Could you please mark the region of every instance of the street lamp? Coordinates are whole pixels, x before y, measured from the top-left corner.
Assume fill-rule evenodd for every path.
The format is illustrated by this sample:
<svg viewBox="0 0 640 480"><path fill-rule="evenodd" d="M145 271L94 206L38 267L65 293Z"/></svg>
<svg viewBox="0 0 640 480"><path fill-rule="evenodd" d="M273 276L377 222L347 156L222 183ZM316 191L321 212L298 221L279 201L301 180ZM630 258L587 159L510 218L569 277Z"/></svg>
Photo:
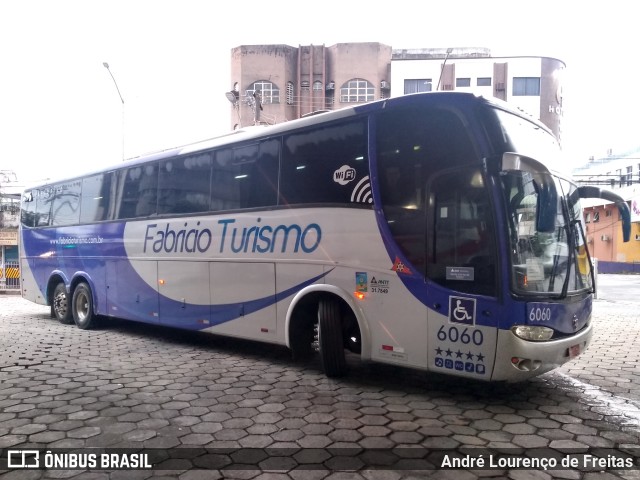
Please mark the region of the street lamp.
<svg viewBox="0 0 640 480"><path fill-rule="evenodd" d="M436 91L439 91L442 77L445 66L449 56L452 52L454 48L448 48L446 51L446 55L442 66L441 69L440 75L437 86Z"/></svg>
<svg viewBox="0 0 640 480"><path fill-rule="evenodd" d="M103 66L107 69L113 81L120 99L122 104L122 159L124 162L125 156L125 111L124 107L125 103L118 86L114 76L110 70L108 62L103 62Z"/></svg>

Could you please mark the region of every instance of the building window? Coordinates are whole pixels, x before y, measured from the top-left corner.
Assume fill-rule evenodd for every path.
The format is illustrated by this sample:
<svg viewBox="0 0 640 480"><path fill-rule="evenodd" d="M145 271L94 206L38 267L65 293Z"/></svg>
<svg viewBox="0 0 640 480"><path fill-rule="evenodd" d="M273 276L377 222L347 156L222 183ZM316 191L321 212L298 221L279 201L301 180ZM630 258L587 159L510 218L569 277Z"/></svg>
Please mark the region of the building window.
<svg viewBox="0 0 640 480"><path fill-rule="evenodd" d="M514 77L513 82L513 96L540 96L540 77Z"/></svg>
<svg viewBox="0 0 640 480"><path fill-rule="evenodd" d="M599 221L599 213L598 211L594 211L593 214L593 221L594 223Z"/></svg>
<svg viewBox="0 0 640 480"><path fill-rule="evenodd" d="M271 82L262 80L260 81L254 82L246 92L247 96L253 96L254 92L259 92L261 96L261 104L273 104L280 103L280 97L279 99L280 92L279 88Z"/></svg>
<svg viewBox="0 0 640 480"><path fill-rule="evenodd" d="M587 212L585 215L585 223L590 223L591 221L591 214Z"/></svg>
<svg viewBox="0 0 640 480"><path fill-rule="evenodd" d="M313 90L316 91L321 91L323 90L323 86L321 81L317 80L313 82Z"/></svg>
<svg viewBox="0 0 640 480"><path fill-rule="evenodd" d="M294 99L294 86L293 82L288 81L290 82L287 82L286 93L286 101L287 105L293 105Z"/></svg>
<svg viewBox="0 0 640 480"><path fill-rule="evenodd" d="M489 86L489 88L492 84L492 80L491 77L478 77L477 80L477 86Z"/></svg>
<svg viewBox="0 0 640 480"><path fill-rule="evenodd" d="M456 88L465 87L470 87L471 83L471 79L469 78L457 78L456 81Z"/></svg>
<svg viewBox="0 0 640 480"><path fill-rule="evenodd" d="M343 103L360 103L373 101L375 97L375 87L369 81L362 79L351 79L341 87L340 102Z"/></svg>
<svg viewBox="0 0 640 480"><path fill-rule="evenodd" d="M418 93L423 92L432 92L432 79L405 79L404 82L404 94Z"/></svg>
<svg viewBox="0 0 640 480"><path fill-rule="evenodd" d="M325 108L329 110L331 110L335 104L335 95L329 94L325 96ZM329 92L332 93L333 93L333 91Z"/></svg>

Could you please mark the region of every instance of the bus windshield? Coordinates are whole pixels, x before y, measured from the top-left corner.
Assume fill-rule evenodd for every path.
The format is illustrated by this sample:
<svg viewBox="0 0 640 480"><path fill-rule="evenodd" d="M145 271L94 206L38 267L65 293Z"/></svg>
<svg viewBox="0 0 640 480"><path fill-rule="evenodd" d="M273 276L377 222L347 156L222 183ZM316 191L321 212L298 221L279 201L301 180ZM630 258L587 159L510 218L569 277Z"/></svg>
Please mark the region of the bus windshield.
<svg viewBox="0 0 640 480"><path fill-rule="evenodd" d="M506 201L510 241L511 286L514 293L563 297L569 294L592 289L593 285L590 264L585 246L585 238L579 201L569 204L567 200L576 187L570 183L547 173L533 173L525 171L502 172L501 179ZM540 219L544 214L541 210L544 204L542 190L544 184L554 185L557 195L553 195L555 203L553 224L543 229Z"/></svg>

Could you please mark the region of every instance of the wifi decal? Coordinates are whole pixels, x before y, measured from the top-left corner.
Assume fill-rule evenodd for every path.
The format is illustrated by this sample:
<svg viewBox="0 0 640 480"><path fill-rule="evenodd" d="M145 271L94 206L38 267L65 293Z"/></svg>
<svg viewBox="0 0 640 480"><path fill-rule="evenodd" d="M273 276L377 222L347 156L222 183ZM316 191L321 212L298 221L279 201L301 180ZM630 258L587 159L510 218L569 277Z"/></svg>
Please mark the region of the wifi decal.
<svg viewBox="0 0 640 480"><path fill-rule="evenodd" d="M334 172L333 177L334 182L338 183L341 185L346 185L352 181L356 179L356 170L348 165L344 165Z"/></svg>
<svg viewBox="0 0 640 480"><path fill-rule="evenodd" d="M353 190L351 196L351 202L362 203L366 203L370 204L373 203L372 191L369 176L364 176L357 184Z"/></svg>

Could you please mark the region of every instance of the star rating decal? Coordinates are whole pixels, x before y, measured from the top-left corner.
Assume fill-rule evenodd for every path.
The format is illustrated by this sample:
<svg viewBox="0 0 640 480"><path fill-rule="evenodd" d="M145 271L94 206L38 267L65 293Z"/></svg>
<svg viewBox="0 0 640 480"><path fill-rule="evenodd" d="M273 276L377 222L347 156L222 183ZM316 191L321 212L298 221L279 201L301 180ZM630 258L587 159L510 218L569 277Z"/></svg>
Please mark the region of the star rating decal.
<svg viewBox="0 0 640 480"><path fill-rule="evenodd" d="M454 350L450 348L443 349L440 345L434 349L436 355L435 360L435 367L475 374L486 375L486 367L484 363L486 356L481 353L475 353L470 350L465 352L460 349Z"/></svg>

